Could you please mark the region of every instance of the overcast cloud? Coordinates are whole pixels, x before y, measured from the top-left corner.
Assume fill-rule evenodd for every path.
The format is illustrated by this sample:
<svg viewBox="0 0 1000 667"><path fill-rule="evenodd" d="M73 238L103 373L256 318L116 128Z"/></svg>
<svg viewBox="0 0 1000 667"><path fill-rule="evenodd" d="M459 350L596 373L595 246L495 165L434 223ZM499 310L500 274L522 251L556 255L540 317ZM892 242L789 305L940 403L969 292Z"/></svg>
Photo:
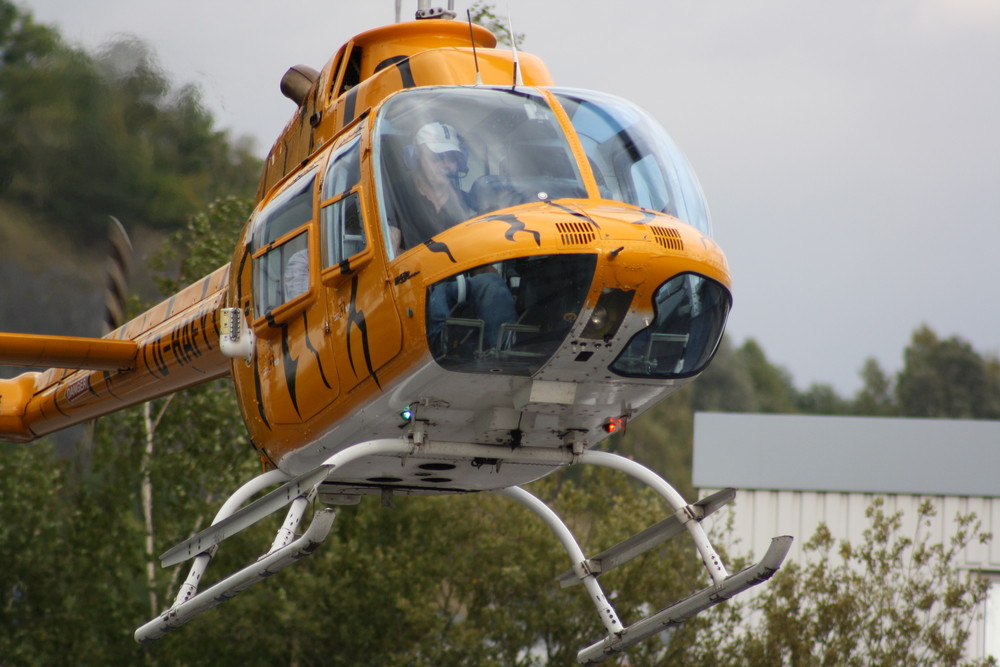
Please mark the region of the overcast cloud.
<svg viewBox="0 0 1000 667"><path fill-rule="evenodd" d="M940 335L960 335L982 352L1000 352L998 296L1000 229L1000 4L994 0L843 0L837 3L794 0L657 0L614 3L592 1L510 0L514 29L528 36L524 48L544 58L559 85L598 89L624 96L644 106L666 126L694 164L712 208L716 234L735 272L735 305L728 329L737 343L754 336L774 362L786 366L801 389L815 382L831 383L843 395L859 389L858 369L872 355L891 373L902 367L901 353L916 326L926 322ZM394 20L394 1L245 0L33 0L24 4L41 22L55 23L70 40L91 48L125 32L149 42L177 83L196 83L221 126L255 137L263 155L294 109L278 92L278 81L288 66L303 62L319 69L350 36ZM403 0L403 17L411 17L417 3ZM457 0L461 13L471 3Z"/></svg>

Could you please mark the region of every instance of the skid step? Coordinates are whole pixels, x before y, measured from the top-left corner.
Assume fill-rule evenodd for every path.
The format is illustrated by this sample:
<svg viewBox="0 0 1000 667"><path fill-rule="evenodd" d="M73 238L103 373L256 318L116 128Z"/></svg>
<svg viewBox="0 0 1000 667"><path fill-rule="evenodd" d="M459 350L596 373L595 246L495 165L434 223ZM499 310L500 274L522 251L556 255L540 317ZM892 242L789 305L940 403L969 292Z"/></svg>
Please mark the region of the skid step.
<svg viewBox="0 0 1000 667"><path fill-rule="evenodd" d="M585 561L589 572L596 575L610 570L633 559L685 530L684 523L689 515L699 522L733 500L736 493L735 489L727 488L705 497L662 521ZM575 570L571 569L556 577L562 587L568 587L580 583L581 579Z"/></svg>
<svg viewBox="0 0 1000 667"><path fill-rule="evenodd" d="M259 521L289 503L297 497L307 494L329 475L329 466L321 466L292 480L250 504L163 553L160 557L162 567L169 567L194 557Z"/></svg>
<svg viewBox="0 0 1000 667"><path fill-rule="evenodd" d="M779 569L789 550L793 540L792 536L780 536L773 539L764 557L760 562L729 577L720 583L710 586L683 599L578 652L578 661L584 665L596 664L637 643L672 626L679 625L687 619L768 579Z"/></svg>
<svg viewBox="0 0 1000 667"><path fill-rule="evenodd" d="M309 527L302 536L288 544L266 555L254 563L218 582L204 591L164 612L136 630L134 636L137 641L143 643L152 641L181 626L203 612L228 600L257 582L312 554L326 538L333 524L336 513L331 507L317 510Z"/></svg>

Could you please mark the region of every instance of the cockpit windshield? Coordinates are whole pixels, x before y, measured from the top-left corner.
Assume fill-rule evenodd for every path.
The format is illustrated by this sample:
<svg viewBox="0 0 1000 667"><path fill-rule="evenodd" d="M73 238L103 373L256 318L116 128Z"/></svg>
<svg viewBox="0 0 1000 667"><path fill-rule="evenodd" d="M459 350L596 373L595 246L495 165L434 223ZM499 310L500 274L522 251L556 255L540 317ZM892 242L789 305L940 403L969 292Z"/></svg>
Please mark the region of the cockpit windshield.
<svg viewBox="0 0 1000 667"><path fill-rule="evenodd" d="M507 207L535 201L587 197L586 190L568 142L551 108L540 94L527 89L463 88L416 88L399 93L385 104L376 123L375 160L378 165L379 202L392 257L467 219Z"/></svg>
<svg viewBox="0 0 1000 667"><path fill-rule="evenodd" d="M408 89L391 97L380 110L375 126L374 152L379 206L391 258L468 219L517 204L565 198L589 197L573 149L546 98L532 89L432 87ZM660 125L639 108L610 94L554 87L551 91L568 116L596 180L600 198L669 214L711 235L710 217L700 186L687 160Z"/></svg>
<svg viewBox="0 0 1000 667"><path fill-rule="evenodd" d="M569 116L583 147L598 184L602 198L626 203L669 214L694 226L706 234L711 234L709 213L700 187L692 169L684 156L660 125L639 108L624 100L607 94L571 89L552 89Z"/></svg>

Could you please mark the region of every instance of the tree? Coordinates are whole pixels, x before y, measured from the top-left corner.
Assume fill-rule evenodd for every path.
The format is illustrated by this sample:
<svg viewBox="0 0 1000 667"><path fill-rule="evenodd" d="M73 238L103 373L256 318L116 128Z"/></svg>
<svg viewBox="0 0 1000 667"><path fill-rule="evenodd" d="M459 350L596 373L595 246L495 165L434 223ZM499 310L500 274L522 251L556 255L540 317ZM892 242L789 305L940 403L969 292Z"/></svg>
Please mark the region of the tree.
<svg viewBox="0 0 1000 667"><path fill-rule="evenodd" d="M57 49L60 41L57 33L51 29L34 23L30 15L24 12L8 0L0 0L0 118L5 122L0 122L0 146L7 147L0 152L0 194L9 186L17 169L18 160L25 158L19 145L17 127L11 123L9 114L17 107L17 98L10 99L10 95L18 89L17 83L24 71L34 68Z"/></svg>
<svg viewBox="0 0 1000 667"><path fill-rule="evenodd" d="M746 369L751 381L757 402L757 411L768 413L791 413L796 412L794 387L789 373L784 369L771 364L768 360L762 347L753 339L747 339L737 351L737 359Z"/></svg>
<svg viewBox="0 0 1000 667"><path fill-rule="evenodd" d="M143 225L170 231L180 226L188 215L222 194L252 194L259 174L259 163L247 141L231 141L226 132L214 129L214 119L203 107L199 91L191 86L173 87L148 46L135 39L117 39L93 55L65 44L54 30L35 24L30 14L19 10L7 0L0 0L0 146L0 196L46 214L65 232L86 243L100 236L108 215L115 215L130 225Z"/></svg>
<svg viewBox="0 0 1000 667"><path fill-rule="evenodd" d="M758 409L758 400L753 380L748 369L741 356L733 346L727 334L723 339L710 365L692 385L692 406L695 411L751 412Z"/></svg>
<svg viewBox="0 0 1000 667"><path fill-rule="evenodd" d="M512 46L512 37L509 22L505 20L505 17L497 16L495 6L491 3L478 0L470 8L471 21L486 28L492 32L497 39L498 45ZM524 34L514 32L517 48L522 48L525 38Z"/></svg>
<svg viewBox="0 0 1000 667"><path fill-rule="evenodd" d="M997 359L985 359L975 352L969 343L956 336L941 340L926 324L915 331L910 344L904 352L905 365L897 378L895 391L901 414L918 417L937 417L991 419L1000 418L1000 376Z"/></svg>
<svg viewBox="0 0 1000 667"><path fill-rule="evenodd" d="M888 377L874 358L868 358L865 363L860 374L863 381L863 387L858 393L854 401L854 410L856 414L874 416L887 416L895 414L897 409L892 395L893 387L893 381Z"/></svg>

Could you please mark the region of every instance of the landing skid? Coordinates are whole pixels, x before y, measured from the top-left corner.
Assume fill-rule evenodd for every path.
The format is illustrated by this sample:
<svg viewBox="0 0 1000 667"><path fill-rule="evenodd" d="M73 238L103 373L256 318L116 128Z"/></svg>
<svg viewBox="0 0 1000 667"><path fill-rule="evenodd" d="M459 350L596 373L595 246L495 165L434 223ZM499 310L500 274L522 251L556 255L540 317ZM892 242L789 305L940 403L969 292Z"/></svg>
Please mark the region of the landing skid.
<svg viewBox="0 0 1000 667"><path fill-rule="evenodd" d="M604 452L586 451L579 456L579 463L609 467L625 473L649 485L675 509L673 515L590 559L586 558L573 536L559 517L543 502L521 488L511 487L497 492L514 499L531 509L557 534L573 564L573 569L557 578L564 587L581 582L595 606L599 616L607 631L607 637L580 651L577 660L584 665L596 664L655 634L682 623L689 618L770 578L780 567L793 541L791 536L774 537L763 559L756 564L730 576L700 524L702 519L729 502L735 497L735 489L724 489L689 506L665 480L643 466L621 456ZM714 583L709 586L624 628L614 609L603 593L597 581L598 575L634 558L687 529Z"/></svg>
<svg viewBox="0 0 1000 667"><path fill-rule="evenodd" d="M335 517L335 509L317 509L308 528L296 538L299 524L322 483L339 468L362 457L430 455L456 461L485 458L558 467L576 463L595 465L617 469L652 487L675 512L661 522L588 559L563 521L541 500L516 485L495 491L528 507L553 530L570 557L572 569L557 578L564 587L581 583L595 605L608 636L578 653L581 664L595 664L714 605L770 578L783 562L793 539L788 536L774 538L764 558L755 565L730 576L701 526L701 520L732 500L736 492L729 488L689 505L665 480L643 466L616 454L576 449L511 448L461 443L422 442L404 439L385 439L356 444L334 455L312 471L294 478L278 470L265 473L244 485L223 505L211 526L161 555L164 567L193 559L191 570L172 607L136 630L136 641L150 642L177 628L203 612L231 598L262 579L313 553L328 535ZM599 585L597 576L630 560L684 531L689 533L713 583L707 587L625 628ZM253 563L198 593L200 580L221 542L288 505L288 513L269 550ZM281 486L243 507L251 497L276 484Z"/></svg>

